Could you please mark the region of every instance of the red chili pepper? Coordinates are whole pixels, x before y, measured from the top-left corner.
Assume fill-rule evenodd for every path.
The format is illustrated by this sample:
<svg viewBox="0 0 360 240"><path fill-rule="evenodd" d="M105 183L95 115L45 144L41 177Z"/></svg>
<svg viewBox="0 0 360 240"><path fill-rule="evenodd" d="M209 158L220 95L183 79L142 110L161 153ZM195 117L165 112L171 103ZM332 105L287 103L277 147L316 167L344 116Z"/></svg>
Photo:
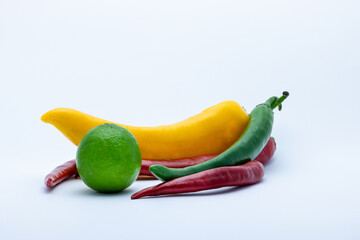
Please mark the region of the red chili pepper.
<svg viewBox="0 0 360 240"><path fill-rule="evenodd" d="M148 196L154 196L170 194L195 192L199 191L219 188L229 186L240 186L252 184L259 182L262 178L264 174L264 168L261 162L256 161L252 161L243 165L227 167L223 167L206 170L201 172L186 176L177 178L142 190L132 195L130 199L136 199Z"/></svg>
<svg viewBox="0 0 360 240"><path fill-rule="evenodd" d="M187 158L169 160L171 159L163 160L142 160L142 164L139 177L138 176L137 180L151 180L156 179L149 170L149 166L156 164L162 164L167 167L180 168L185 167L199 163L211 159L219 154L212 154L210 155L203 155ZM76 166L76 160L71 160L61 165L56 168L49 174L45 178L45 185L50 188L54 187L63 181L73 176L78 174Z"/></svg>
<svg viewBox="0 0 360 240"><path fill-rule="evenodd" d="M149 170L149 166L156 164L161 164L167 167L176 168L181 168L196 164L210 159L218 155L216 154L212 154L210 155L202 155L194 157L180 159L164 160L142 160L142 164L140 174L137 180L149 179L153 179L152 174ZM78 175L76 164L76 160L71 160L57 167L50 173L45 177L45 185L50 188L54 187L67 179ZM276 148L276 144L273 138L270 138L267 144L261 152L255 159L255 160L265 164L270 158L274 153Z"/></svg>
<svg viewBox="0 0 360 240"><path fill-rule="evenodd" d="M254 160L243 165L237 166L223 167L206 170L201 172L171 180L142 190L132 195L130 199L136 199L148 196L154 196L178 193L183 193L194 192L219 188L229 186L240 186L252 184L259 182L262 178L264 174L264 169L263 165L272 157L276 149L276 144L273 138L270 139L262 151Z"/></svg>
<svg viewBox="0 0 360 240"><path fill-rule="evenodd" d="M76 166L76 161L75 159L67 162L57 167L50 173L46 176L44 181L46 186L50 188L52 188L64 181L74 176L78 176L78 172ZM153 180L157 179L153 176L145 175L139 175L137 179L138 180Z"/></svg>
<svg viewBox="0 0 360 240"><path fill-rule="evenodd" d="M57 167L50 173L46 176L44 181L46 186L50 188L52 188L54 187L63 181L73 176L78 174L75 160L71 160Z"/></svg>

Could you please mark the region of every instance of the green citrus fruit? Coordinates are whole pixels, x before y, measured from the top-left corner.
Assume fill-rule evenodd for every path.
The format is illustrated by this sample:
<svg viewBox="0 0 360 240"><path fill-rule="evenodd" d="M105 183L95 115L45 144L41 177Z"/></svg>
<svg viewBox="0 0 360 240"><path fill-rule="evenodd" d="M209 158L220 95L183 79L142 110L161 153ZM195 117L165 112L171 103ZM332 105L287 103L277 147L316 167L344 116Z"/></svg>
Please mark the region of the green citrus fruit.
<svg viewBox="0 0 360 240"><path fill-rule="evenodd" d="M114 124L110 124L106 123L98 126L90 130L83 138L79 144L77 152L76 161L77 169L81 178L88 187L100 192L117 192L123 190L131 185L136 179L139 174L141 166L141 155L139 146L134 136L129 131L122 127Z"/></svg>

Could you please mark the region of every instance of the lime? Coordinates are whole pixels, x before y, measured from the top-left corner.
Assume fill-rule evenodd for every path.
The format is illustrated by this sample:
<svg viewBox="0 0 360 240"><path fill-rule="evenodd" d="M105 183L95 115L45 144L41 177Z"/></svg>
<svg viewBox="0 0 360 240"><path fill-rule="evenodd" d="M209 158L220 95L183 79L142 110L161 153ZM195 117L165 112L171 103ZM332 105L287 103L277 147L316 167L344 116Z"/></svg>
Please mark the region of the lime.
<svg viewBox="0 0 360 240"><path fill-rule="evenodd" d="M77 169L81 178L88 187L100 192L119 192L130 186L136 179L139 174L141 166L141 155L139 146L134 136L126 129L118 125L106 123L98 126L90 130L83 138L79 144L77 152L76 161Z"/></svg>

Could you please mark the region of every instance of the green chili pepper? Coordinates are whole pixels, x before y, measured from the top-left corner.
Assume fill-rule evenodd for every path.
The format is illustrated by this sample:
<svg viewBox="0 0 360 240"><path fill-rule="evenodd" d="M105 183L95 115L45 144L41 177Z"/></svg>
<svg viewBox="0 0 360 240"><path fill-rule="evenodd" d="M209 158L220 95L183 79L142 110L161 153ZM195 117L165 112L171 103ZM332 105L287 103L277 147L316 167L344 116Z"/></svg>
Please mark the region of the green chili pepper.
<svg viewBox="0 0 360 240"><path fill-rule="evenodd" d="M281 97L270 97L265 103L257 105L250 114L250 121L245 131L235 143L225 151L216 157L201 163L191 166L183 168L168 168L161 165L152 165L149 169L157 178L163 181L166 181L180 177L196 173L206 170L219 167L226 166L242 165L254 159L259 154L266 144L270 137L273 124L273 111L277 106L281 111L281 103L288 97L289 93L285 91Z"/></svg>

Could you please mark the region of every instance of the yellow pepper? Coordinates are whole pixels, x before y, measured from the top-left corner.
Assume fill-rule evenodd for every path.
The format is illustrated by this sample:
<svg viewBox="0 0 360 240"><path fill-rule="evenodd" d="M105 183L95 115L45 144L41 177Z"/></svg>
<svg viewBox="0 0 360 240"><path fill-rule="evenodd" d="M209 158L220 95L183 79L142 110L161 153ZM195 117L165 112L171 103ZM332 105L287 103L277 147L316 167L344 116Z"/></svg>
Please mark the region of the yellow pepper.
<svg viewBox="0 0 360 240"><path fill-rule="evenodd" d="M234 101L224 101L205 110L198 114L177 123L163 126L153 127L136 127L115 123L130 131L138 141L143 159L173 159L197 156L199 155L220 153L224 151L238 139L247 126L249 120L249 116L241 106ZM42 121L52 124L66 136L71 141L77 146L85 134L91 129L101 124L113 122L94 117L76 110L67 108L57 108L44 114L41 118Z"/></svg>

